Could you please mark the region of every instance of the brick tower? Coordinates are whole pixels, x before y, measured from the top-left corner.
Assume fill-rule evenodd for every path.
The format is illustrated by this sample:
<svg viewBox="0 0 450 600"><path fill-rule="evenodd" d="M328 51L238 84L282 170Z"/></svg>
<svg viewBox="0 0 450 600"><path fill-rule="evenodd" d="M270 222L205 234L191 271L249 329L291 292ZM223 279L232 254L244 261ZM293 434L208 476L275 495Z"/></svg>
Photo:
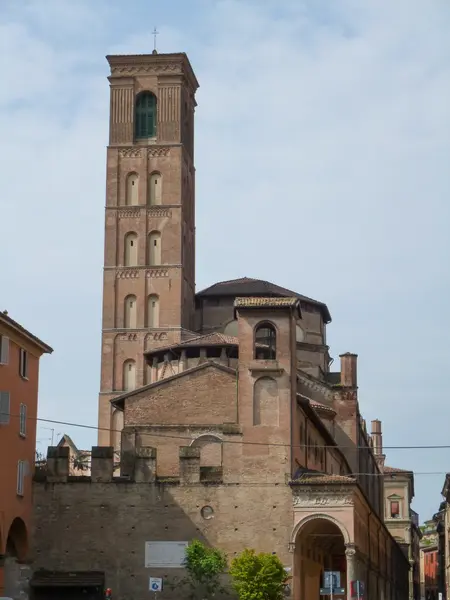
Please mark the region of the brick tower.
<svg viewBox="0 0 450 600"><path fill-rule="evenodd" d="M111 412L110 400L123 392L150 383L150 371L144 364L143 351L156 345L166 345L180 340L183 331L193 328L195 283L195 205L194 128L195 94L198 84L186 54L154 54L148 55L107 57L111 70L110 81L110 129L107 156L106 205L101 365L101 386L99 400L99 445L119 445L122 414Z"/></svg>

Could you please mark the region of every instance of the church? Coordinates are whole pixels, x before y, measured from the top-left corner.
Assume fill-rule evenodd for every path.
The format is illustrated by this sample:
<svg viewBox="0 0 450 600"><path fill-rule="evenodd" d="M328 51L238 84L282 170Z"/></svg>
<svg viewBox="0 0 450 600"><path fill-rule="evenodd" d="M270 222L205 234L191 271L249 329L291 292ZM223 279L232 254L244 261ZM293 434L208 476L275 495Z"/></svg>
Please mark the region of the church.
<svg viewBox="0 0 450 600"><path fill-rule="evenodd" d="M333 370L326 332L332 316L324 303L266 281L245 277L215 284L197 293L195 287L195 200L194 121L198 83L186 54L154 54L110 57L110 124L107 162L101 375L98 446L92 449L90 476L71 475L67 447L49 448L46 471L36 474L34 490L35 530L35 573L32 585L37 591L66 580L70 571L81 586L108 586L116 597L126 600L148 594L148 577L161 577L168 584L183 570L178 550L195 537L225 551L230 560L247 547L279 555L290 579L285 594L296 600L316 600L329 593L326 582L333 579L337 596L350 599L359 595L374 600L407 600L410 566L405 553L386 527L383 470L359 408L356 353L341 353L339 370ZM167 585L160 598L181 597ZM113 457L120 456L119 472Z"/></svg>

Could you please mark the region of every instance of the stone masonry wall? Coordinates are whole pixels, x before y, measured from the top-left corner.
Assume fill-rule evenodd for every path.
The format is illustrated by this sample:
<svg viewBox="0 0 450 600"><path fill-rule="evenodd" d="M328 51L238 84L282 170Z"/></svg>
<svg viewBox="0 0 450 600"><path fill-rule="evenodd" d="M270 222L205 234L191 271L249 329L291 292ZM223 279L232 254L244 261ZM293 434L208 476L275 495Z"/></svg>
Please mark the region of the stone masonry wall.
<svg viewBox="0 0 450 600"><path fill-rule="evenodd" d="M34 511L35 525L32 543L34 551L33 570L41 568L56 570L100 570L106 573L106 586L113 589L113 597L128 600L147 597L150 576L163 577L166 582L183 575L184 571L177 569L149 569L144 567L145 541L189 541L196 538L208 544L222 548L231 559L247 546L262 551L276 553L287 567L291 567L292 554L287 551L293 523L292 495L288 485L243 484L239 485L163 483L139 483L116 481L106 483L94 482L89 478L77 477L76 481L60 482L36 482L34 488ZM179 590L173 591L166 585L160 600L185 597ZM203 518L201 510L205 506L210 506L214 512L211 519Z"/></svg>

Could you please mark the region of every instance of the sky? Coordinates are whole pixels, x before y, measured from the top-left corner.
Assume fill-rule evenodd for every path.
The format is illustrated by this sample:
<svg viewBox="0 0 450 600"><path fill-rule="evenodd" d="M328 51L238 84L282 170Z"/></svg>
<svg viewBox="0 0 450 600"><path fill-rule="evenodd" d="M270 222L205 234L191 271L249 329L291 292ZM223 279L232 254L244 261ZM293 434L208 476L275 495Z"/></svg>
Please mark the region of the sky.
<svg viewBox="0 0 450 600"><path fill-rule="evenodd" d="M333 319L326 334L337 366L341 352L357 352L360 407L365 420L382 419L388 465L415 470L415 507L423 521L438 510L445 471L450 471L449 398L446 376L450 363L448 311L450 304L449 258L450 186L450 4L445 0L282 0L74 0L2 0L0 8L0 57L3 81L0 87L0 163L2 172L0 253L2 257L0 307L55 349L41 361L39 418L89 425L94 429L39 422L38 449L42 450L66 431L80 448L95 445L100 371L101 300L104 229L105 173L109 101L107 54L152 52L155 25L159 52L187 52L200 84L196 114L196 280L197 291L215 282L245 276L265 279L327 303ZM449 445L448 449L410 448L429 445Z"/></svg>

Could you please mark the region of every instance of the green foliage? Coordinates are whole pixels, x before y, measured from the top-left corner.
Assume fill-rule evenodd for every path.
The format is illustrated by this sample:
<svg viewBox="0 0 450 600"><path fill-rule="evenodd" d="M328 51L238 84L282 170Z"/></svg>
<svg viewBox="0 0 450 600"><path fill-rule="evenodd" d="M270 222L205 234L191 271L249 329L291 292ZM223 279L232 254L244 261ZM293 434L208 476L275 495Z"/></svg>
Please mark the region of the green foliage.
<svg viewBox="0 0 450 600"><path fill-rule="evenodd" d="M198 540L193 540L186 549L185 554L185 566L188 576L174 583L172 587L177 588L181 586L186 586L189 590L189 599L208 600L215 597L216 593L227 593L227 591L221 584L221 576L225 571L227 567L227 561L224 553L217 549L208 547Z"/></svg>
<svg viewBox="0 0 450 600"><path fill-rule="evenodd" d="M284 586L288 577L280 560L276 555L264 553L256 554L254 550L246 549L231 562L230 574L233 580L233 585L237 592L240 600L281 600L284 595Z"/></svg>

